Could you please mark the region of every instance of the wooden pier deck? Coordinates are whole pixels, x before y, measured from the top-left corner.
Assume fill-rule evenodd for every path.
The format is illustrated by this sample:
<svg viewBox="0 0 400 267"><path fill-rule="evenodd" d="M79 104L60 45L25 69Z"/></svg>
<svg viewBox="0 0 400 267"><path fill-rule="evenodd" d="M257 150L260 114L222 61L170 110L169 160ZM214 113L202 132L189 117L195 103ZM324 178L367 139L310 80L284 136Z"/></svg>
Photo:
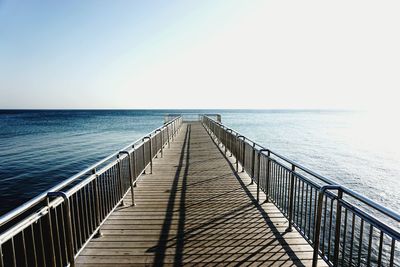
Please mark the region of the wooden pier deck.
<svg viewBox="0 0 400 267"><path fill-rule="evenodd" d="M179 266L183 265L232 266L240 265L247 266L311 266L313 249L296 230L285 232L287 221L275 206L271 203L258 204L255 197L256 187L245 173L236 173L232 158L225 157L224 152L215 144L202 125L198 122L183 124L179 133L169 149L165 149L163 157L154 160L153 174L143 175L135 190L136 206L131 206L130 195L126 197L124 206L113 212L101 229L102 237L91 240L77 258L77 266ZM320 266L327 265L320 259ZM263 195L260 203L265 199Z"/></svg>

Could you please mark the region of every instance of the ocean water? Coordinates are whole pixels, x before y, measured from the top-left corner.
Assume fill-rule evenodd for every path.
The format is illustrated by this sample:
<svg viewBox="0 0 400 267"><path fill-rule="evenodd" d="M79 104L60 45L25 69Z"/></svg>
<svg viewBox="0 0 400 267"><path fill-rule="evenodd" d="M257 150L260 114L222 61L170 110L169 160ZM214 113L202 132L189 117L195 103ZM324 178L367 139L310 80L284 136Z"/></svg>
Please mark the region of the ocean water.
<svg viewBox="0 0 400 267"><path fill-rule="evenodd" d="M0 214L3 214L113 152L136 140L162 124L165 113L183 113L188 115L196 113L221 113L223 123L255 141L327 177L345 185L398 212L400 201L399 189L400 157L399 132L394 121L388 115L357 111L313 111L291 110L77 110L30 111L0 111Z"/></svg>

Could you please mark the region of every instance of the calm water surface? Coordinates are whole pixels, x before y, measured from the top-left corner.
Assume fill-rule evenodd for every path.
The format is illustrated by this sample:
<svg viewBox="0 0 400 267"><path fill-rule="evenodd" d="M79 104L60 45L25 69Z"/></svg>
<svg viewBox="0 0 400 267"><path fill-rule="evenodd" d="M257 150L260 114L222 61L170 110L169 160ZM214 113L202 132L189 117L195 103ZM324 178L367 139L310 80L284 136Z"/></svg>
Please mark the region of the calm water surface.
<svg viewBox="0 0 400 267"><path fill-rule="evenodd" d="M260 111L248 110L169 111L163 110L104 110L100 111L0 111L0 215L10 210L79 171L146 134L162 124L164 113L206 113L217 112L222 114L223 123L263 145L294 160L307 167L364 194L382 204L399 212L400 196L399 192L400 154L399 132L394 121L390 120L390 116L382 116L374 113L341 111L281 111L267 110Z"/></svg>

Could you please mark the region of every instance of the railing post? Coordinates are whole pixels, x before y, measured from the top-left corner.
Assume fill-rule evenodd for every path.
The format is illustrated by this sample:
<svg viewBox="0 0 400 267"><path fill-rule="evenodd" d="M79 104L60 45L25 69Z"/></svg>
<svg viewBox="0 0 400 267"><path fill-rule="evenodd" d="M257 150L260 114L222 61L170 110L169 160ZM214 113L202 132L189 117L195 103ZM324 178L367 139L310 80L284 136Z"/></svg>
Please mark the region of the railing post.
<svg viewBox="0 0 400 267"><path fill-rule="evenodd" d="M288 226L286 230L287 232L291 232L292 230L293 212L294 193L294 182L295 174L294 176L296 166L293 164L292 163L291 171L291 175L289 193L289 199L288 218Z"/></svg>
<svg viewBox="0 0 400 267"><path fill-rule="evenodd" d="M67 252L68 256L69 266L73 267L75 266L74 249L73 241L72 226L71 214L69 200L67 196L64 192L49 192L47 197L62 197L63 199L63 204L65 217L64 219L66 227L66 240L65 240L67 247Z"/></svg>
<svg viewBox="0 0 400 267"><path fill-rule="evenodd" d="M255 143L253 143L252 150L252 161L251 176L251 184L255 183L254 182L255 168L255 151L256 151L255 147Z"/></svg>
<svg viewBox="0 0 400 267"><path fill-rule="evenodd" d="M340 202L343 196L343 194L342 190L338 190L337 202L336 215L335 237L334 250L334 255L333 264L334 266L338 266L339 250L340 239L341 223L342 208Z"/></svg>
<svg viewBox="0 0 400 267"><path fill-rule="evenodd" d="M244 172L245 168L245 144L246 146L245 142L245 138L244 137L243 144L243 150L242 155L243 153L242 158L243 156L242 161L242 172Z"/></svg>
<svg viewBox="0 0 400 267"><path fill-rule="evenodd" d="M227 147L228 133L228 129L226 129L225 132L225 145L224 143L225 149L225 156L227 152Z"/></svg>
<svg viewBox="0 0 400 267"><path fill-rule="evenodd" d="M168 124L166 128L167 130L167 136L168 148L170 148L170 137L169 130L169 126Z"/></svg>
<svg viewBox="0 0 400 267"><path fill-rule="evenodd" d="M122 166L120 158L120 155L117 155L117 159L118 159L117 163L118 167L118 177L119 181L120 193L121 194L120 196L122 200L121 201L120 206L124 206L124 202L123 195L124 195L123 188L122 171Z"/></svg>
<svg viewBox="0 0 400 267"><path fill-rule="evenodd" d="M96 173L96 168L92 169L92 174L96 176L96 177L94 180L94 190L95 208L97 224L96 227L100 225L101 221L100 206L100 198L98 184L98 176ZM99 229L95 235L94 238L97 238L102 236L100 229Z"/></svg>
<svg viewBox="0 0 400 267"><path fill-rule="evenodd" d="M317 214L315 227L314 232L314 243L313 258L312 267L317 267L318 265L318 254L320 241L321 221L322 216L323 196L323 191L320 191L318 195L318 201Z"/></svg>
<svg viewBox="0 0 400 267"><path fill-rule="evenodd" d="M239 172L238 166L238 162L241 156L242 164L242 172L244 172L245 156L245 136L240 135L236 134L236 144L235 149L236 149L235 153L236 159L236 171ZM240 138L244 139L243 140L243 145L240 144ZM243 149L243 151L240 150Z"/></svg>
<svg viewBox="0 0 400 267"><path fill-rule="evenodd" d="M136 155L135 145L133 143L132 147L133 151L132 152L133 168L133 174L135 181L136 181L137 170ZM134 187L137 187L137 183L135 182Z"/></svg>
<svg viewBox="0 0 400 267"><path fill-rule="evenodd" d="M261 166L261 154L265 151L269 151L266 149L261 149L258 151L257 162L257 202L259 202L260 186L260 182Z"/></svg>
<svg viewBox="0 0 400 267"><path fill-rule="evenodd" d="M4 267L3 253L2 244L0 244L0 267Z"/></svg>
<svg viewBox="0 0 400 267"><path fill-rule="evenodd" d="M172 131L171 136L171 140L174 141L175 129L175 123L174 120L171 124L171 129Z"/></svg>
<svg viewBox="0 0 400 267"><path fill-rule="evenodd" d="M149 137L150 151L150 174L154 173L153 172L153 158L152 147L151 136Z"/></svg>
<svg viewBox="0 0 400 267"><path fill-rule="evenodd" d="M142 155L144 167L143 174L146 174L146 150L145 152L146 148L146 141L145 143L146 138L145 136L142 140L143 144L142 143L143 148L142 151Z"/></svg>
<svg viewBox="0 0 400 267"><path fill-rule="evenodd" d="M340 186L338 185L325 185L320 188L318 196L318 203L316 219L314 232L313 257L312 267L317 267L318 263L318 256L319 252L321 227L322 211L324 193L328 190L335 190L342 191ZM342 192L338 194L338 199L340 194L340 199L342 196ZM335 250L335 252L337 251L339 250ZM335 221L338 222L338 220ZM336 266L335 263L334 266ZM335 245L336 247L336 242Z"/></svg>
<svg viewBox="0 0 400 267"><path fill-rule="evenodd" d="M235 144L236 142L235 147L235 151L236 167L236 172L238 172L238 158L239 156L237 152L239 143L238 140L238 135L236 132L236 135Z"/></svg>
<svg viewBox="0 0 400 267"><path fill-rule="evenodd" d="M226 130L228 131L229 130L231 132L229 140L229 147L230 153L230 157L232 157L232 138L233 140L232 130L230 129Z"/></svg>
<svg viewBox="0 0 400 267"><path fill-rule="evenodd" d="M155 142L156 151L155 158L158 158L157 141L158 136L161 135L161 129L157 129L155 132L154 138ZM162 158L162 141L161 144L161 150L160 148L161 155L160 155Z"/></svg>
<svg viewBox="0 0 400 267"><path fill-rule="evenodd" d="M155 144L156 149L155 158L158 158L157 147L157 134L159 130L158 128L155 132L154 136Z"/></svg>
<svg viewBox="0 0 400 267"><path fill-rule="evenodd" d="M218 134L217 138L218 142L218 146L222 145L221 144L221 126L218 125Z"/></svg>
<svg viewBox="0 0 400 267"><path fill-rule="evenodd" d="M233 138L233 133L231 130L231 134L229 140L229 150L231 153L230 157L234 156L233 155L233 150L232 152L233 148L233 144L232 146Z"/></svg>
<svg viewBox="0 0 400 267"><path fill-rule="evenodd" d="M270 166L271 162L270 155L270 150L267 150L267 158L266 175L266 202L269 202L270 194Z"/></svg>
<svg viewBox="0 0 400 267"><path fill-rule="evenodd" d="M146 157L145 144L145 140L148 139L149 145L150 162L150 174L152 174L153 170L153 159L152 150L151 135L145 137L141 140L144 142L143 145L143 159L145 163L146 161ZM146 169L145 167L144 173L146 173Z"/></svg>
<svg viewBox="0 0 400 267"><path fill-rule="evenodd" d="M49 227L48 231L49 229L50 243L51 243L50 246L51 261L53 266L56 266L55 250L54 246L54 242L52 226L51 211L49 196L47 196L46 201L48 209L47 220Z"/></svg>
<svg viewBox="0 0 400 267"><path fill-rule="evenodd" d="M133 178L132 161L131 163L132 159L130 153L127 151L120 151L120 154L126 154L128 158L129 166L128 165L129 173L129 179L130 183L131 195L132 206L135 206L135 197L134 193Z"/></svg>
<svg viewBox="0 0 400 267"><path fill-rule="evenodd" d="M161 144L161 158L163 158L163 151L164 143L163 132L164 131L160 130L160 134Z"/></svg>
<svg viewBox="0 0 400 267"><path fill-rule="evenodd" d="M260 150L257 155L257 196L256 198L258 203L259 201L260 185L260 176L261 168L260 164L261 160L261 152L262 154L261 150Z"/></svg>

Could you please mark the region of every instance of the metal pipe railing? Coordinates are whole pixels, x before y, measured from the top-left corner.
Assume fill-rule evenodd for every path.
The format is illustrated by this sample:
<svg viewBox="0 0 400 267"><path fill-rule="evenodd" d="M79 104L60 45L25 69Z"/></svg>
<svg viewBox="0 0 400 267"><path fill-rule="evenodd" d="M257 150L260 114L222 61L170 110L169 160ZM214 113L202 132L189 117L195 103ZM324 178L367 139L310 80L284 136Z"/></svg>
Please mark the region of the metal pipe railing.
<svg viewBox="0 0 400 267"><path fill-rule="evenodd" d="M0 217L0 267L7 266L73 266L76 258L86 245L93 237L101 235L100 228L114 210L123 203L124 198L130 191L132 205L135 205L134 188L138 179L148 166L152 166L153 158L157 156L176 134L182 123L182 118L178 116L139 140L98 162L10 212ZM163 136L168 136L165 140Z"/></svg>
<svg viewBox="0 0 400 267"><path fill-rule="evenodd" d="M317 265L319 255L331 266L400 266L400 215L362 195L312 171L289 159L246 138L238 139L239 133L206 116L202 116L201 121L210 134L224 146L225 153L229 153L236 157L236 170L239 170L238 163L242 164L242 168L251 176L252 180L257 183L257 200L259 200L259 191L262 190L266 195L267 200L275 204L288 220L288 232L294 227L314 248L313 261L313 266ZM257 157L251 156L252 163L246 163L245 156L242 149L238 149L243 142L247 143L248 155L257 155Z"/></svg>

